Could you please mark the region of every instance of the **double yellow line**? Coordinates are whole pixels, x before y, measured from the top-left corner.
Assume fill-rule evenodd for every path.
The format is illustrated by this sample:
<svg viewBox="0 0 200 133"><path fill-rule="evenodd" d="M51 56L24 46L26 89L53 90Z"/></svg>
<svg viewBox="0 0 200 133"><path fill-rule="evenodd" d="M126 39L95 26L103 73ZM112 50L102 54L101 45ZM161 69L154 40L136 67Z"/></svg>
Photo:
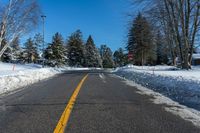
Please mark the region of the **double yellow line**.
<svg viewBox="0 0 200 133"><path fill-rule="evenodd" d="M87 79L88 75L84 76L83 78L78 85L72 95L63 113L62 114L62 115L59 121L58 122L58 123L54 131L54 133L64 133L65 129L67 124L72 110L77 97L80 90L85 80Z"/></svg>

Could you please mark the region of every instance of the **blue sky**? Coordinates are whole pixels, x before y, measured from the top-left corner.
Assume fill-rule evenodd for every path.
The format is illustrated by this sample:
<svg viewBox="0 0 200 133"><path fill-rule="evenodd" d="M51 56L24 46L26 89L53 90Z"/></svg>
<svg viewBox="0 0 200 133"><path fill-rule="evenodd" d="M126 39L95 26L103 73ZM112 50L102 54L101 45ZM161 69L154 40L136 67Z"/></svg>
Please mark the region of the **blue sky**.
<svg viewBox="0 0 200 133"><path fill-rule="evenodd" d="M130 11L130 0L39 0L42 10L47 17L46 19L45 32L45 36L46 42L50 42L54 33L59 32L62 34L65 39L73 32L79 29L83 32L84 41L91 34L98 48L102 44L107 44L112 50L116 50L120 47L124 47L126 42L126 36L128 20L129 19L127 15ZM43 30L40 26L36 32L40 32Z"/></svg>

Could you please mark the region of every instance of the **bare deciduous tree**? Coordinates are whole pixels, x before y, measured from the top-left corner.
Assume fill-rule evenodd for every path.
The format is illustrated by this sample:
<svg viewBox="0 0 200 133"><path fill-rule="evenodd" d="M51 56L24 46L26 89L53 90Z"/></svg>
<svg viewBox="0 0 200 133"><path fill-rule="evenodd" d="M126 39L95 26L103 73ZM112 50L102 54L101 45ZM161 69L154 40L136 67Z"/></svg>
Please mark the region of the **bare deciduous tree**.
<svg viewBox="0 0 200 133"><path fill-rule="evenodd" d="M150 9L150 10L148 6L148 11L152 11L153 11L153 15L152 16L158 23L159 21L162 27L162 30L165 34L168 39L169 43L170 48L178 48L178 52L181 62L182 68L185 69L189 69L191 64L192 56L195 45L195 41L197 37L199 31L200 23L200 0L161 0L163 1L157 0L153 0L153 3ZM149 0L136 0L137 2L139 1L144 3L145 2L149 2Z"/></svg>
<svg viewBox="0 0 200 133"><path fill-rule="evenodd" d="M4 52L7 48L16 38L28 33L29 32L36 27L39 21L40 11L39 5L38 4L36 0L6 0L8 1L0 2L1 7L0 5L0 58ZM7 41L7 44L3 46L2 43L3 39Z"/></svg>
<svg viewBox="0 0 200 133"><path fill-rule="evenodd" d="M200 0L164 0L165 9L167 10L167 15L171 20L172 24L171 27L173 28L173 32L174 38L178 41L181 58L182 68L187 69L191 68L190 67L192 57L194 46L195 40L200 22L199 15L200 17Z"/></svg>

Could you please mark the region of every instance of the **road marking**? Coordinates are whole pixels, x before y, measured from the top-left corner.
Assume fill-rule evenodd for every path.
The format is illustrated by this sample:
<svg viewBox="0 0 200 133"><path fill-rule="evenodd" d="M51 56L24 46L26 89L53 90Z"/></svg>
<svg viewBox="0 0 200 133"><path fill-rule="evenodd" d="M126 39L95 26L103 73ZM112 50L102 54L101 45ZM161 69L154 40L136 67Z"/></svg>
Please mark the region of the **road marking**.
<svg viewBox="0 0 200 133"><path fill-rule="evenodd" d="M86 75L80 82L73 93L63 113L59 121L58 122L58 123L54 131L54 133L64 133L66 127L70 116L72 110L77 97L82 86L85 80L87 79L88 75Z"/></svg>
<svg viewBox="0 0 200 133"><path fill-rule="evenodd" d="M106 83L105 79L105 75L102 73L103 74L99 74L99 77L104 81L102 82Z"/></svg>

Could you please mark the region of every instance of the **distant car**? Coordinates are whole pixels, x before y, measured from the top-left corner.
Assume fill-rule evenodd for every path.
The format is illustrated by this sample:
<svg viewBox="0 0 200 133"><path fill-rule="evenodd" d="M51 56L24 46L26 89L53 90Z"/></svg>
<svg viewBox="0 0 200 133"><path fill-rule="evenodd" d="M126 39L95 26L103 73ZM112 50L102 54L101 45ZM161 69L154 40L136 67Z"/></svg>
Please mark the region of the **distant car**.
<svg viewBox="0 0 200 133"><path fill-rule="evenodd" d="M128 64L124 67L131 68L135 67L134 66L133 64Z"/></svg>

